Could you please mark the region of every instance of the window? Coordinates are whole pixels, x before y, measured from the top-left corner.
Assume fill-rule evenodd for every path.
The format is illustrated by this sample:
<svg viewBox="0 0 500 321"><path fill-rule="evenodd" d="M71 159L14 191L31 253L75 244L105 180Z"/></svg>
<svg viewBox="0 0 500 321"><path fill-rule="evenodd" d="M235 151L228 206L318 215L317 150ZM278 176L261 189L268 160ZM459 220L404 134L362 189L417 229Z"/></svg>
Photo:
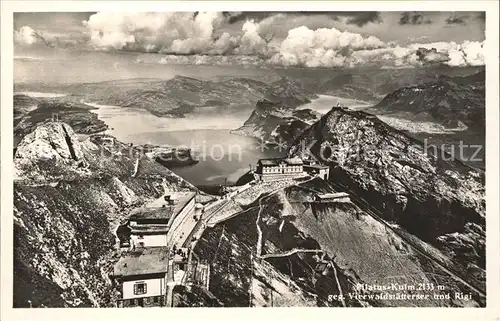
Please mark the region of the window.
<svg viewBox="0 0 500 321"><path fill-rule="evenodd" d="M138 283L134 284L134 295L139 295L148 293L147 292L147 284L145 283Z"/></svg>

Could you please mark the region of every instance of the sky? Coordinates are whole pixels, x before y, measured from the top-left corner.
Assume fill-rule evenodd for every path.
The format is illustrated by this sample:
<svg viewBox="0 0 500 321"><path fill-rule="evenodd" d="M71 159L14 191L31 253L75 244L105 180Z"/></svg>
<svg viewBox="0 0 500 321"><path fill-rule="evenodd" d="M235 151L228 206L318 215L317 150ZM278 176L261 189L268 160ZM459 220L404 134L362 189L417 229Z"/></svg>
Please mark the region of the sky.
<svg viewBox="0 0 500 321"><path fill-rule="evenodd" d="M207 65L230 65L278 67L327 68L348 68L368 66L383 67L419 67L431 64L442 64L452 66L469 66L484 65L485 12L405 12L342 11L338 12L141 12L135 13L105 12L60 12L14 13L14 59L18 62L15 74L28 73L28 63L52 62L52 66L37 66L47 72L58 62L79 59L87 64L100 65L95 61L99 56L107 65L117 63L125 57L127 61L139 65L152 64L161 65L184 64Z"/></svg>

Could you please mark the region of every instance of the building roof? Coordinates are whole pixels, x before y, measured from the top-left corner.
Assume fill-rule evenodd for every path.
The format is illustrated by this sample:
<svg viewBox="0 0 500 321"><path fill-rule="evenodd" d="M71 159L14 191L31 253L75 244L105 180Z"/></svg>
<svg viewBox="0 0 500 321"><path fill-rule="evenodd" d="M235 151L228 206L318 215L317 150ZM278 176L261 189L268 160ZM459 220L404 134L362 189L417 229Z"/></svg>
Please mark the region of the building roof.
<svg viewBox="0 0 500 321"><path fill-rule="evenodd" d="M166 206L164 207L152 208L142 207L144 208L139 208L133 211L131 217L130 215L130 220L169 220L172 216L174 212L173 206Z"/></svg>
<svg viewBox="0 0 500 321"><path fill-rule="evenodd" d="M264 166L278 166L279 164L279 158L272 158L268 159L259 159L258 163L259 163Z"/></svg>
<svg viewBox="0 0 500 321"><path fill-rule="evenodd" d="M160 198L151 205L147 207L140 208L133 211L131 217L130 215L130 220L168 220L173 217L180 213L189 202L196 196L196 192L174 192L169 194L170 198L174 201L174 204L170 205L163 199Z"/></svg>
<svg viewBox="0 0 500 321"><path fill-rule="evenodd" d="M284 162L290 165L303 165L303 160L301 158L295 157L293 158L289 158L283 159Z"/></svg>
<svg viewBox="0 0 500 321"><path fill-rule="evenodd" d="M164 234L168 232L169 228L165 225L159 226L161 225L152 225L148 224L144 225L140 224L142 225L138 225L130 226L130 233L133 234Z"/></svg>
<svg viewBox="0 0 500 321"><path fill-rule="evenodd" d="M302 165L303 163L302 159L301 159L297 157L293 158L275 158L259 159L258 163L259 163L264 166L278 166L283 162L289 165Z"/></svg>
<svg viewBox="0 0 500 321"><path fill-rule="evenodd" d="M305 167L303 168L308 169L308 168L315 169L327 169L330 167L326 165L314 164L308 164L303 166Z"/></svg>
<svg viewBox="0 0 500 321"><path fill-rule="evenodd" d="M349 197L349 194L344 192L339 192L335 193L331 193L317 194L316 196L321 199L329 199L345 197Z"/></svg>
<svg viewBox="0 0 500 321"><path fill-rule="evenodd" d="M124 276L143 275L167 272L168 264L169 252L167 247L147 247L143 248L139 248L134 251L126 252L114 266L114 276Z"/></svg>

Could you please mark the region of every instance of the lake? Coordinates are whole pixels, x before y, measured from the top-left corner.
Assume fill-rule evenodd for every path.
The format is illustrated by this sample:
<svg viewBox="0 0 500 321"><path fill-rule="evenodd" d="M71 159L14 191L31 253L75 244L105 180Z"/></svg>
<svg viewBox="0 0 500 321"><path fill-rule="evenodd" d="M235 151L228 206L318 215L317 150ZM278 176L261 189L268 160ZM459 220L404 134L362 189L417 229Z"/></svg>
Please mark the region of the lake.
<svg viewBox="0 0 500 321"><path fill-rule="evenodd" d="M190 147L200 162L192 166L172 168L172 171L195 185L202 185L223 184L226 177L228 183L234 183L249 170L249 165L255 166L256 162L261 158L282 156L285 152L276 150L271 147L262 147L256 139L230 134L230 130L241 126L251 113L250 111L227 115L212 113L207 113L192 115L186 115L186 118L168 118L155 116L146 111L138 109L93 104L89 104L100 109L93 110L111 129L107 132L124 143L181 146Z"/></svg>
<svg viewBox="0 0 500 321"><path fill-rule="evenodd" d="M187 114L185 118L174 118L158 117L140 109L111 106L88 103L89 105L99 108L92 111L111 128L108 133L125 143L132 143L138 145L147 144L190 147L200 162L194 165L185 167L173 168L172 171L195 185L202 185L223 184L226 177L228 183L234 183L249 170L250 165L255 166L259 158L276 157L283 156L287 151L277 149L273 146L262 146L257 139L230 134L230 130L240 127L248 118L252 111L248 110L230 114L223 114L209 111L192 114ZM317 99L298 108L301 109L310 108L323 114L327 112L338 103L356 108L367 107L366 103L359 101L324 95L320 95Z"/></svg>
<svg viewBox="0 0 500 321"><path fill-rule="evenodd" d="M298 107L297 109L311 109L317 111L318 113L325 114L330 111L332 107L338 104L349 107L352 109L361 109L366 108L372 106L370 103L363 101L353 99L345 98L338 97L329 95L318 95L318 98L313 100L309 103Z"/></svg>

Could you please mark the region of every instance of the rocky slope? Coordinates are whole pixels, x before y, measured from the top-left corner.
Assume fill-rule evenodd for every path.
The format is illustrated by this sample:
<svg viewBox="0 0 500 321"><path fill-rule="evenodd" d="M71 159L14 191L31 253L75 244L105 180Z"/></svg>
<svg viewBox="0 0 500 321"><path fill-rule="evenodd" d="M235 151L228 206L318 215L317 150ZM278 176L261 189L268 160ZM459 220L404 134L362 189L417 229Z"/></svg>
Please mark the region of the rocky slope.
<svg viewBox="0 0 500 321"><path fill-rule="evenodd" d="M230 133L246 136L254 137L264 142L273 143L281 143L290 144L307 128L318 119L320 114L309 109L297 110L288 106L279 103L275 103L267 100L262 100L257 103L253 112L243 126L235 130Z"/></svg>
<svg viewBox="0 0 500 321"><path fill-rule="evenodd" d="M14 307L28 307L30 300L33 307L92 306L109 306L114 298L108 277L115 259L114 249L116 240L114 231L128 210L160 196L166 191L193 190L193 186L174 174L166 168L146 157L141 157L136 173L135 168L136 160L140 155L137 150L106 135L94 135L84 141L79 141L69 124L58 122L49 122L38 125L35 130L25 136L18 146L14 160Z"/></svg>
<svg viewBox="0 0 500 321"><path fill-rule="evenodd" d="M308 182L298 182L274 193L266 195L249 205L240 204L245 211L206 230L195 247L195 253L211 266L210 291L223 306L237 307L258 306L333 306L341 307L388 306L484 306L485 300L482 296L446 271L460 269L452 259L433 246L407 234L401 229L392 228L372 216L362 208L350 202L319 204L313 202L315 193L336 191L328 184L319 178ZM380 286L393 286L397 287L384 290L360 288L359 285ZM417 288L422 284L446 285L443 289ZM455 298L455 293L472 293L470 299ZM420 298L404 298L400 296L413 294L428 295ZM406 285L415 286L417 289L401 288Z"/></svg>
<svg viewBox="0 0 500 321"><path fill-rule="evenodd" d="M480 287L484 287L485 251L485 203L484 174L450 157L440 150L425 150L422 143L399 131L392 128L374 116L361 112L347 110L340 108L333 108L327 115L304 132L295 145L289 150L290 155L310 155L331 166L330 182L359 196L384 219L400 226L414 236L436 247L462 266L463 276ZM460 273L459 268L455 272Z"/></svg>

